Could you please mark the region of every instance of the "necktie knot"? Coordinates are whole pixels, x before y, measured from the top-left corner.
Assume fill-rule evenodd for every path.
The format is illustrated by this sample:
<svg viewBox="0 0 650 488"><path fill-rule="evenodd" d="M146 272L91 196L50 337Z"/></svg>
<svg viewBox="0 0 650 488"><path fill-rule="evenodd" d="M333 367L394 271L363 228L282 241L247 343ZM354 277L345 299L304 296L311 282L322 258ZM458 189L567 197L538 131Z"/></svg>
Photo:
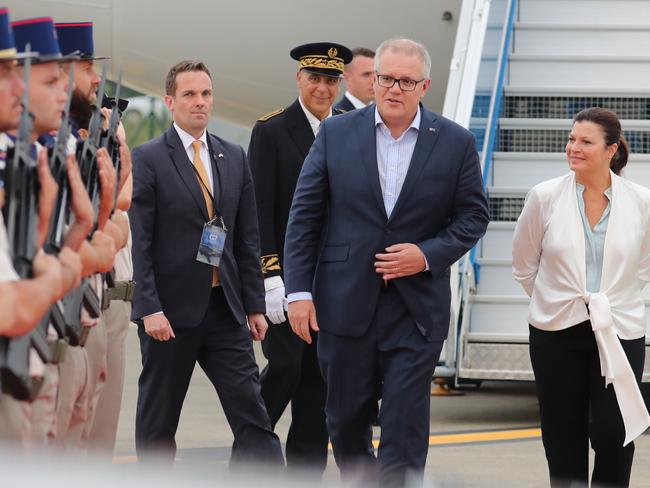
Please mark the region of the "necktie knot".
<svg viewBox="0 0 650 488"><path fill-rule="evenodd" d="M193 148L195 152L195 160L199 153L202 143L200 140L194 140L192 143Z"/></svg>

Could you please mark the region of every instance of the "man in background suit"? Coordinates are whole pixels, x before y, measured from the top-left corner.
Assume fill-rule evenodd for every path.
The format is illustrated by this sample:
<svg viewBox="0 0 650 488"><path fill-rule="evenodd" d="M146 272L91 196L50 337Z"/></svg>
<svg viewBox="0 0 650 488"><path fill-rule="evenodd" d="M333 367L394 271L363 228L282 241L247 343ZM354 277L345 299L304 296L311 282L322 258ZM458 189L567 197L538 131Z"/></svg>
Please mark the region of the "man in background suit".
<svg viewBox="0 0 650 488"><path fill-rule="evenodd" d="M133 150L133 199L130 211L136 288L131 318L138 320L143 368L140 378L136 418L136 449L141 460L154 452L173 461L176 446L175 435L184 398L197 361L216 388L234 436L231 462L254 461L282 466L283 460L279 440L272 430L260 393L259 379L251 339L262 340L266 331L264 289L260 263L258 228L252 179L243 149L206 132L213 101L211 74L201 61L182 61L170 69L167 77L165 101L173 116L173 126L164 134ZM198 260L199 245L205 242L206 230L214 232L217 227L228 234L218 267Z"/></svg>
<svg viewBox="0 0 650 488"><path fill-rule="evenodd" d="M374 60L375 52L369 49L361 47L352 49L353 59L345 68L344 77L346 85L346 90L342 98L334 107L345 112L365 107L374 101Z"/></svg>
<svg viewBox="0 0 650 488"><path fill-rule="evenodd" d="M312 43L296 47L289 54L300 63L296 74L299 96L291 105L260 118L253 129L248 154L254 179L259 218L262 255L262 266L265 279L267 315L272 324L262 344L263 351L268 363L261 375L262 396L274 427L291 401L291 424L286 443L287 467L309 469L310 474L320 477L326 466L328 450L328 438L324 412L326 388L318 366L315 345L305 344L294 334L285 318L285 296L282 276L284 236L293 194L301 167L323 120L339 112L331 107L337 95L344 66L353 56L345 46L333 43Z"/></svg>
<svg viewBox="0 0 650 488"><path fill-rule="evenodd" d="M423 45L407 39L392 39L379 46L375 60L375 104L325 121L302 168L290 212L285 245L285 276L289 305L288 316L293 329L305 342L312 343L312 333L318 331L318 358L328 389L326 409L327 424L336 460L344 479L378 479L383 486L401 486L422 476L428 451L430 382L450 323L450 266L463 256L485 232L489 219L474 137L466 130L419 105L429 86L430 56ZM368 446L366 434L373 419L379 396L381 400L381 437L377 461Z"/></svg>

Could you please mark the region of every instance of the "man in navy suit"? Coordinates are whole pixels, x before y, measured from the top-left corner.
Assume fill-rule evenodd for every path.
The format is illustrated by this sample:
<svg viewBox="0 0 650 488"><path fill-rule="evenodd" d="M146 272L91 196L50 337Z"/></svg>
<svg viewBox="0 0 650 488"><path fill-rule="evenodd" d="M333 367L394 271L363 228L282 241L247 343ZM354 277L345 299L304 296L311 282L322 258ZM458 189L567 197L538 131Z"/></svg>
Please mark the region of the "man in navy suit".
<svg viewBox="0 0 650 488"><path fill-rule="evenodd" d="M243 149L206 132L213 101L211 75L201 61L183 61L171 68L166 81L166 102L175 122L166 133L133 150L133 200L130 212L133 241L134 277L138 284L134 297L132 318L140 322L139 329L143 368L140 378L136 418L136 449L141 458L154 451L173 460L176 445L174 440L182 405L194 367L197 361L215 387L234 435L232 461L250 460L281 465L283 461L279 438L273 433L260 393L259 376L250 339L261 340L266 332L264 287L262 275L257 218L252 180ZM220 263L207 264L198 252L205 244L219 241L225 232L226 236ZM209 248L212 258L222 250Z"/></svg>
<svg viewBox="0 0 650 488"><path fill-rule="evenodd" d="M430 57L423 45L407 39L392 39L379 46L375 60L375 105L325 120L302 168L292 204L285 244L285 282L289 303L289 319L295 333L309 344L312 331L319 331L318 360L328 388L326 409L327 423L336 461L344 479L377 477L381 485L400 486L422 476L428 451L430 382L450 323L450 266L461 257L484 235L489 218L474 138L469 131L425 109L419 102L429 88ZM368 445L366 434L374 416L381 397L381 437L377 460Z"/></svg>

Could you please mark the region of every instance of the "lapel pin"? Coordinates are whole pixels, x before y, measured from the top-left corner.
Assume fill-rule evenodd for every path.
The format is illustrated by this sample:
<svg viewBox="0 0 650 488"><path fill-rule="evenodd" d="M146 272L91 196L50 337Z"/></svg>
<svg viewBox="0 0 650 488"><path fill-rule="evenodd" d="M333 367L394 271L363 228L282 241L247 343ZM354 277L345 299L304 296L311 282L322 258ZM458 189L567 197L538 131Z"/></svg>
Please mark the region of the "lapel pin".
<svg viewBox="0 0 650 488"><path fill-rule="evenodd" d="M224 157L222 153L219 153L218 156L218 158L223 158Z"/></svg>
<svg viewBox="0 0 650 488"><path fill-rule="evenodd" d="M435 134L436 130L436 129L431 127L429 128L429 132L434 132Z"/></svg>

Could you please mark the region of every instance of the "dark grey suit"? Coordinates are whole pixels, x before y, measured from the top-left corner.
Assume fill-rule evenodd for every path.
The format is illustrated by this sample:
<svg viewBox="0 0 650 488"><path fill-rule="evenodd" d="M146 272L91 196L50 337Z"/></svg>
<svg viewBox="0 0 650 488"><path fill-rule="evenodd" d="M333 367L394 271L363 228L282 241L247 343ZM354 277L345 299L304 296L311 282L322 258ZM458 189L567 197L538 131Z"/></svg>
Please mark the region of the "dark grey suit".
<svg viewBox="0 0 650 488"><path fill-rule="evenodd" d="M133 306L132 318L137 321L148 315L163 311L177 337L166 342L155 341L139 327L143 366L140 378L136 423L136 446L141 456L153 449L165 451L173 457L175 446L174 438L183 401L195 363L199 363L216 388L234 434L233 459L253 459L281 462L282 456L278 439L272 431L260 394L258 374L245 314L265 312L264 290L260 261L258 228L252 180L243 149L208 133L208 151L211 158L217 214L223 217L228 233L219 270L221 287L211 288L212 268L195 260L204 223L208 221L208 212L198 179L173 125L166 133L134 149L133 154L134 193L130 216L133 239L134 277L137 283Z"/></svg>

